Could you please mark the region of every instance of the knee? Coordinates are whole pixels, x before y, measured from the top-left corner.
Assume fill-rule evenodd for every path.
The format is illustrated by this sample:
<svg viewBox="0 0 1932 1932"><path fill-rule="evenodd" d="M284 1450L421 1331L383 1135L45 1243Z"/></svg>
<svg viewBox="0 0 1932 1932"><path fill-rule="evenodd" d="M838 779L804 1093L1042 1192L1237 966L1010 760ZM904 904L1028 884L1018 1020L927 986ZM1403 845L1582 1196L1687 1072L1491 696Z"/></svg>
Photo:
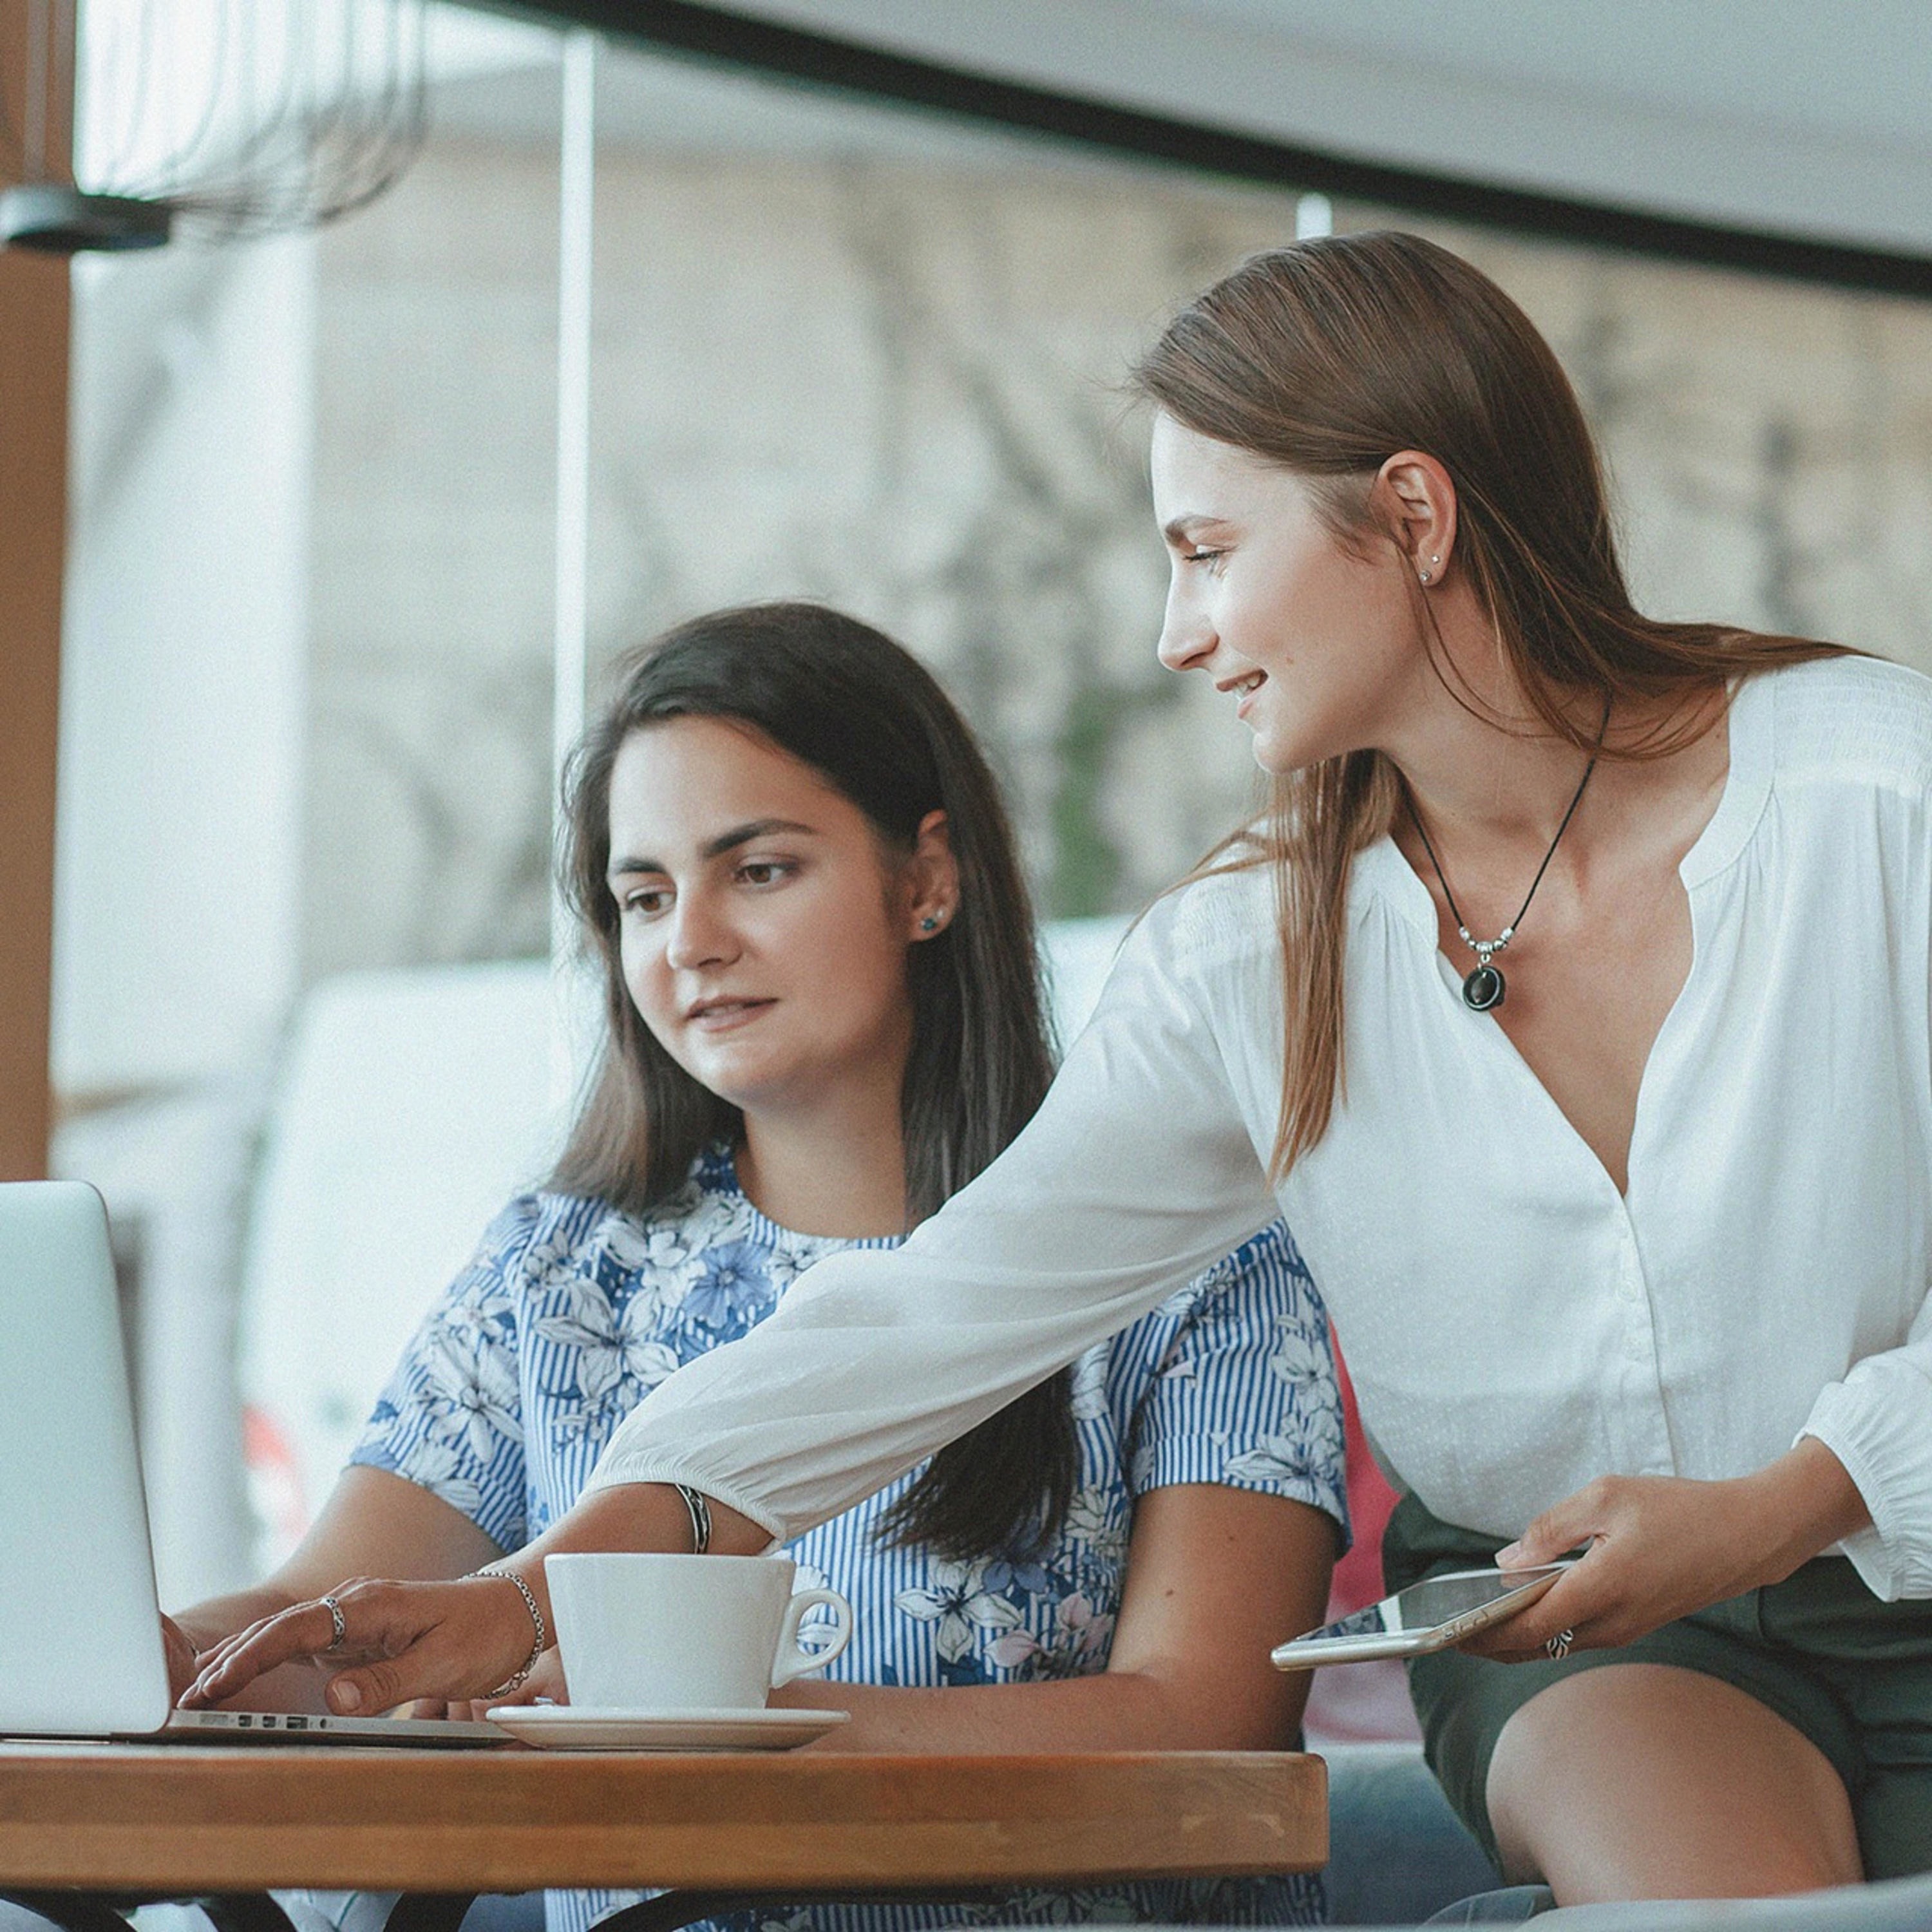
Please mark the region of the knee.
<svg viewBox="0 0 1932 1932"><path fill-rule="evenodd" d="M1852 1811L1842 1781L1821 1750L1792 1726L1738 1688L1715 1678L1663 1666L1628 1665L1598 1669L1558 1681L1516 1712L1499 1738L1486 1788L1490 1817L1508 1876L1549 1882L1562 1904L1600 1899L1773 1895L1856 1882L1862 1876Z"/></svg>

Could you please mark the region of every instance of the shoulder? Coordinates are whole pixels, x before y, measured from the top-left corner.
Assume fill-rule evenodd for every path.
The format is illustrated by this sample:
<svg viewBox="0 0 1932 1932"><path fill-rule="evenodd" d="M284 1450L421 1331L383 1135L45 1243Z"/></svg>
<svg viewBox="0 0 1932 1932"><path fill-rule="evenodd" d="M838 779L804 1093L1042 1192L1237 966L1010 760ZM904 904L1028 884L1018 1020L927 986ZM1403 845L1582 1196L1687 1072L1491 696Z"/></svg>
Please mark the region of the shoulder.
<svg viewBox="0 0 1932 1932"><path fill-rule="evenodd" d="M1932 679L1902 665L1876 658L1850 656L1816 660L1761 675L1740 696L1769 707L1773 721L1773 782L1780 790L1820 782L1920 795L1932 790Z"/></svg>
<svg viewBox="0 0 1932 1932"><path fill-rule="evenodd" d="M1240 1326L1272 1332L1285 1324L1305 1327L1325 1334L1328 1316L1316 1285L1286 1222L1278 1218L1193 1281L1174 1300L1184 1305L1189 1318L1198 1321L1210 1315Z"/></svg>
<svg viewBox="0 0 1932 1932"><path fill-rule="evenodd" d="M1126 1353L1150 1350L1159 1355L1186 1335L1214 1330L1221 1346L1239 1346L1243 1338L1271 1341L1285 1326L1305 1329L1326 1336L1327 1314L1316 1284L1285 1221L1277 1218L1248 1240L1198 1275L1116 1338L1115 1346Z"/></svg>
<svg viewBox="0 0 1932 1932"><path fill-rule="evenodd" d="M547 1190L535 1190L514 1197L490 1223L472 1268L494 1274L507 1286L538 1286L560 1275L593 1270L611 1261L623 1269L642 1270L703 1242L705 1223L728 1218L734 1192L722 1189L706 1163L709 1156L700 1160L686 1186L645 1214L637 1215L598 1197Z"/></svg>
<svg viewBox="0 0 1932 1932"><path fill-rule="evenodd" d="M1130 934L1124 953L1138 946L1184 970L1223 968L1273 959L1276 943L1274 886L1270 867L1264 861L1242 862L1193 878L1156 899Z"/></svg>

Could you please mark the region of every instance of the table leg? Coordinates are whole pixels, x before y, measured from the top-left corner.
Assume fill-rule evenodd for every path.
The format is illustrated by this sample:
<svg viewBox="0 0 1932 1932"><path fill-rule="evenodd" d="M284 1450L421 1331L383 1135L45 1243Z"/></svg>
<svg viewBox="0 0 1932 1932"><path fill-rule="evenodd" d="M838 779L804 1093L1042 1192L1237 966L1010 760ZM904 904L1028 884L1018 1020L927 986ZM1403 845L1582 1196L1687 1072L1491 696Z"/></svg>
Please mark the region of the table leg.
<svg viewBox="0 0 1932 1932"><path fill-rule="evenodd" d="M130 1932L126 1915L146 1904L166 1903L198 1906L218 1932L295 1932L290 1921L278 1904L266 1894L249 1893L185 1896L150 1893L111 1893L94 1891L44 1890L0 1892L0 1899L38 1914L66 1932Z"/></svg>
<svg viewBox="0 0 1932 1932"><path fill-rule="evenodd" d="M16 1905L52 1922L64 1932L129 1932L125 1922L105 1894L88 1892L9 1890L0 1894L0 1901Z"/></svg>
<svg viewBox="0 0 1932 1932"><path fill-rule="evenodd" d="M295 1932L292 1922L278 1902L267 1893L241 1893L200 1896L184 1902L200 1906L218 1932Z"/></svg>
<svg viewBox="0 0 1932 1932"><path fill-rule="evenodd" d="M794 1888L782 1892L740 1892L669 1891L630 1906L599 1920L593 1932L680 1932L681 1928L700 1922L759 1907L832 1904L990 1904L1004 1894L998 1889L985 1887L896 1890L847 1888L832 1892L817 1893Z"/></svg>
<svg viewBox="0 0 1932 1932"><path fill-rule="evenodd" d="M6 1891L0 1898L45 1918L66 1932L129 1932L126 1916L145 1904L167 1903L200 1906L218 1932L295 1932L290 1920L271 1896L260 1893L193 1895L70 1890Z"/></svg>
<svg viewBox="0 0 1932 1932"><path fill-rule="evenodd" d="M398 1898L384 1924L384 1932L456 1932L477 1894L469 1893L451 1894L404 1893Z"/></svg>

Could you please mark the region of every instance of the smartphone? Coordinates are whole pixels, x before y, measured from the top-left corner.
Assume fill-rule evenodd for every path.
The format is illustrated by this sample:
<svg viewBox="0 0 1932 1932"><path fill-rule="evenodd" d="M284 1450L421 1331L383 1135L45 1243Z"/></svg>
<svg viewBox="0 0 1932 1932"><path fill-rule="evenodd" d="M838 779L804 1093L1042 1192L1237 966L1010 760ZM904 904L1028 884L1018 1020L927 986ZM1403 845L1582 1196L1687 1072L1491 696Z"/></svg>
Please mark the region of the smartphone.
<svg viewBox="0 0 1932 1932"><path fill-rule="evenodd" d="M1446 1648L1514 1615L1539 1598L1571 1564L1567 1562L1505 1571L1491 1568L1447 1573L1424 1580L1336 1622L1282 1643L1270 1653L1275 1666L1286 1672L1328 1664L1420 1654Z"/></svg>

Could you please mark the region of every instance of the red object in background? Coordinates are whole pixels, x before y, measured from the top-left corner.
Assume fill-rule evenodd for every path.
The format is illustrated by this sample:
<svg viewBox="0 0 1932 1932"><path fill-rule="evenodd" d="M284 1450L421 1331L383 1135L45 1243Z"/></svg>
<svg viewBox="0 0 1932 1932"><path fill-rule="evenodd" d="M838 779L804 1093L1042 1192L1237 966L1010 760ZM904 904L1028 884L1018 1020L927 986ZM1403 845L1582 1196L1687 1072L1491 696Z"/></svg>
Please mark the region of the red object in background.
<svg viewBox="0 0 1932 1932"><path fill-rule="evenodd" d="M1346 1485L1353 1538L1351 1549L1337 1564L1334 1576L1328 1616L1330 1621L1378 1600L1385 1594L1381 1551L1382 1538L1397 1497L1375 1462L1366 1442L1351 1379L1337 1344L1334 1358L1342 1397L1346 1436Z"/></svg>
<svg viewBox="0 0 1932 1932"><path fill-rule="evenodd" d="M1405 1672L1400 1661L1384 1660L1315 1670L1304 1721L1312 1748L1347 1742L1417 1742L1420 1735L1408 1698ZM1344 1405L1347 1492L1353 1538L1350 1550L1336 1567L1325 1621L1333 1621L1379 1600L1385 1594L1381 1555L1382 1535L1397 1498L1369 1452L1352 1388L1338 1346L1335 1359Z"/></svg>
<svg viewBox="0 0 1932 1932"><path fill-rule="evenodd" d="M272 1414L256 1404L246 1403L242 1410L243 1457L251 1506L259 1524L265 1526L270 1539L268 1552L277 1559L292 1550L309 1526L309 1514L304 1495L300 1461L289 1434Z"/></svg>

